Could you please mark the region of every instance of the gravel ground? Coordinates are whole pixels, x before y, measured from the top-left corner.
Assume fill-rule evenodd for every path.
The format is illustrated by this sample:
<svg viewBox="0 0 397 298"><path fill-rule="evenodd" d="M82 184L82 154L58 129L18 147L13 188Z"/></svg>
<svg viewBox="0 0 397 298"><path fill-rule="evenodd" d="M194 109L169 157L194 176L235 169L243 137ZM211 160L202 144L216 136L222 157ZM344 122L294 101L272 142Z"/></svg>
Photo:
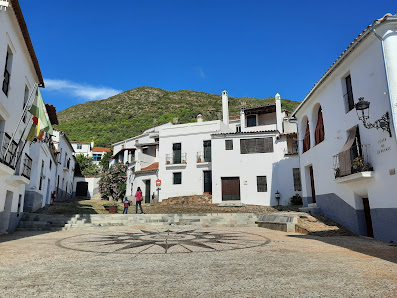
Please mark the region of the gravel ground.
<svg viewBox="0 0 397 298"><path fill-rule="evenodd" d="M180 233L178 228L171 228L174 236L166 244L170 247L175 244L173 253L166 253L161 249L164 242L156 242L158 250L144 254L135 244L141 241L119 235L147 233L141 238L153 240L151 231L121 228L93 231L67 231L46 233L18 232L8 235L0 235L0 297L7 297L220 297L305 297L395 297L397 292L397 247L382 242L355 236L321 237L281 232L260 228L223 228L197 231L184 229L186 233ZM118 241L110 245L92 240L117 235ZM196 251L188 244L199 238L210 246L198 246ZM185 246L196 252L188 253L176 245L184 239ZM127 243L135 243L130 248L120 250ZM201 247L208 251L200 252ZM234 236L226 239L228 234Z"/></svg>

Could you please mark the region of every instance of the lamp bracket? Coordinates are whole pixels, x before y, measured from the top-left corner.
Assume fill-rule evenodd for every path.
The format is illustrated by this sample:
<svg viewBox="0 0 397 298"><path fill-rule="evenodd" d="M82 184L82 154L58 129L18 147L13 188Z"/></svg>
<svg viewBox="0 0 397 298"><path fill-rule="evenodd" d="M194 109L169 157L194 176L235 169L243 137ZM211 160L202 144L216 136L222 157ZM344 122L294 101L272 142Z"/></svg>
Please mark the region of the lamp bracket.
<svg viewBox="0 0 397 298"><path fill-rule="evenodd" d="M362 117L362 118L363 124L365 128L370 129L374 128L389 132L389 136L392 137L392 135L390 127L390 119L389 114L387 111L381 118L377 120L373 123L367 122L368 117Z"/></svg>

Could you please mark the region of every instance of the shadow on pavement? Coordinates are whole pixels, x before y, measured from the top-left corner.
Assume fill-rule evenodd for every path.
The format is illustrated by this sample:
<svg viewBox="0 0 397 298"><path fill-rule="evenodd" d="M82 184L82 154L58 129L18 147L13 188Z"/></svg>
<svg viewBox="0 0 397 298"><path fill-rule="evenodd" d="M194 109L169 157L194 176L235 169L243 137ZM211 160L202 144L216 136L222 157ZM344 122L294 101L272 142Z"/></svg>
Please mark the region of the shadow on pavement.
<svg viewBox="0 0 397 298"><path fill-rule="evenodd" d="M311 239L319 241L332 245L341 247L353 251L373 257L382 259L390 262L397 263L397 245L375 240L374 239L357 236L347 236L329 237L329 231L327 234L328 237L321 237L321 232L316 232L306 235L289 235L288 237L298 238L305 239Z"/></svg>

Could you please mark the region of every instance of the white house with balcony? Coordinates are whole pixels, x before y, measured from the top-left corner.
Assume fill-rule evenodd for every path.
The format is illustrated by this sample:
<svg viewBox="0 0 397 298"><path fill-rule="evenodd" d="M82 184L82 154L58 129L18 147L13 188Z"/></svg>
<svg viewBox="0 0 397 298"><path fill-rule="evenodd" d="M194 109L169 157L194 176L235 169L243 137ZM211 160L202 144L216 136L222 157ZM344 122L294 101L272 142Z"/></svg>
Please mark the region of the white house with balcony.
<svg viewBox="0 0 397 298"><path fill-rule="evenodd" d="M95 147L94 145L94 141L90 142L71 141L71 143L75 153L74 154L75 156L81 154L86 156L92 158L94 163L97 164L101 161L103 157L106 153L111 152L111 148L101 147Z"/></svg>
<svg viewBox="0 0 397 298"><path fill-rule="evenodd" d="M279 95L276 96L275 104L243 109L239 117L229 117L227 91L222 93L223 113L223 120L204 121L202 116L198 115L197 122L173 125L170 123L147 130L142 135L114 144L114 154L111 164L121 162L129 164L127 187L127 196L133 196L139 186L143 192L148 204L153 193L159 201L178 196L212 194L214 203L230 202L247 204L270 205L285 204L289 203L289 198L301 190L299 164L296 140L296 124L288 122L286 111L281 111L281 100ZM278 191L282 200L277 201L274 194Z"/></svg>
<svg viewBox="0 0 397 298"><path fill-rule="evenodd" d="M54 133L53 137L54 143L57 153L56 176L56 201L61 201L69 199L72 195L73 191L74 173L76 162L72 145L67 136L64 132L60 130L54 129Z"/></svg>
<svg viewBox="0 0 397 298"><path fill-rule="evenodd" d="M397 198L395 186L397 182L396 170L397 166L396 122L397 108L397 15L388 14L366 28L348 47L314 86L293 114L297 118L301 173L302 177L304 203L308 210L319 211L343 225L355 233L386 241L397 241Z"/></svg>
<svg viewBox="0 0 397 298"><path fill-rule="evenodd" d="M38 62L18 0L0 1L0 67L1 71L0 82L0 166L0 233L12 232L16 227L22 215L25 192L25 186L30 183L30 175L32 160L29 155L29 146L25 146L27 134L31 125L30 116L23 113L26 107L38 87L44 87L44 82Z"/></svg>

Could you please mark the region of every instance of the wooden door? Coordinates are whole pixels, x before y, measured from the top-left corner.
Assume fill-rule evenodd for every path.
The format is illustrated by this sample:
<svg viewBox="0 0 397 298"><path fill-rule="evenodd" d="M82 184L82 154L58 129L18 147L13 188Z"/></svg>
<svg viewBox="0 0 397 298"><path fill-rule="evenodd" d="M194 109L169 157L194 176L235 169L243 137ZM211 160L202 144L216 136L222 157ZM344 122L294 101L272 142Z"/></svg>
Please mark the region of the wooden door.
<svg viewBox="0 0 397 298"><path fill-rule="evenodd" d="M150 185L150 180L146 180L145 183L145 203L150 203L150 192L151 194Z"/></svg>
<svg viewBox="0 0 397 298"><path fill-rule="evenodd" d="M311 166L309 167L310 175L311 187L312 199L312 203L316 203L315 187L314 180L313 167Z"/></svg>
<svg viewBox="0 0 397 298"><path fill-rule="evenodd" d="M221 178L222 184L222 199L223 201L236 200L240 200L240 182L239 177L223 177Z"/></svg>
<svg viewBox="0 0 397 298"><path fill-rule="evenodd" d="M367 234L368 237L374 237L372 223L370 207L368 198L363 198L364 212L366 222Z"/></svg>
<svg viewBox="0 0 397 298"><path fill-rule="evenodd" d="M204 193L212 194L212 172L210 171L204 171Z"/></svg>

